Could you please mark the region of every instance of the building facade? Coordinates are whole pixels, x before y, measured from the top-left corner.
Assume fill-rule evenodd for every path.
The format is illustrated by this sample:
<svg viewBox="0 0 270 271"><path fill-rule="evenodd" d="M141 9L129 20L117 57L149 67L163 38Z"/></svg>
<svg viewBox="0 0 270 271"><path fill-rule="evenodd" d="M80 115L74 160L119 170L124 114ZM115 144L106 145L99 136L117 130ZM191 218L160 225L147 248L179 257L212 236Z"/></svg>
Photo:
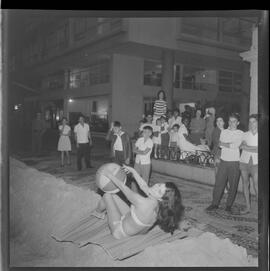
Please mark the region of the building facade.
<svg viewBox="0 0 270 271"><path fill-rule="evenodd" d="M16 58L19 75L15 76L12 83L33 89L33 93L23 100L23 107L24 119L30 120L36 110L41 110L47 120L51 122L51 127L56 127L56 122L66 115L72 125L76 122L79 114L83 114L90 118L94 131L105 133L111 120L119 120L131 135L137 129L139 121L144 113L150 112L157 93L161 88L165 91L170 109L179 108L180 104L198 102L204 105L210 104L216 107L240 112L245 122L249 112L250 70L249 63L240 58L240 53L250 49L252 38L252 28L255 22L254 18L218 18L214 17L204 18L194 17L172 18L108 18L78 17L76 18L63 18L49 22L44 22L34 26L30 24L26 27L28 38L23 47L18 49Z"/></svg>

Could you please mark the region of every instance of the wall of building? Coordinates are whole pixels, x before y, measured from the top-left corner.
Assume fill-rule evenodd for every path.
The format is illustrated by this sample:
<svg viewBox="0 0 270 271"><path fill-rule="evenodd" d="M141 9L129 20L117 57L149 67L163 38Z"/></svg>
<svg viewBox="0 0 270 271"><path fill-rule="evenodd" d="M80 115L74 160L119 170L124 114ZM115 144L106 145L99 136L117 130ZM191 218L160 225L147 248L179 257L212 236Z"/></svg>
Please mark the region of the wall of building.
<svg viewBox="0 0 270 271"><path fill-rule="evenodd" d="M113 54L112 81L112 98L111 102L112 108L112 120L117 120L121 122L124 128L131 136L138 127L138 123L142 116L143 112L143 96L142 91L143 75L143 59L141 58L117 54Z"/></svg>
<svg viewBox="0 0 270 271"><path fill-rule="evenodd" d="M177 26L176 22L177 18L129 18L128 23L129 21L128 28L128 39L137 43L147 44L157 46L168 48L176 48Z"/></svg>

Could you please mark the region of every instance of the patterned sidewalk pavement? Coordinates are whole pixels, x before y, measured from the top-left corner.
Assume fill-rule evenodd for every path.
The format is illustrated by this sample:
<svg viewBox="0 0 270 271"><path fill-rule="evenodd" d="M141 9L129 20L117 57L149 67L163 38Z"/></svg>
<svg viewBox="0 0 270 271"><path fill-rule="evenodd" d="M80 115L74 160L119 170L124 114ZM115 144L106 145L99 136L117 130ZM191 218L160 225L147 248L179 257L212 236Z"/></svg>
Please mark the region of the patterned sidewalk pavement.
<svg viewBox="0 0 270 271"><path fill-rule="evenodd" d="M212 232L222 238L228 238L234 243L246 248L248 253L253 256L258 256L258 205L253 196L252 199L252 210L249 214L240 216L227 214L224 210L225 209L226 193L224 196L219 209L213 212L205 212L205 208L210 204L211 200L213 187L211 186L160 174L153 172L151 178L151 183L170 181L176 183L180 190L183 198L183 202L185 206L185 215L192 225L204 231ZM92 165L95 167L91 169L84 169L81 171L77 171L76 166L76 154L71 154L72 166L60 167L59 154L55 152L39 157L32 157L24 154L14 155L14 157L22 161L28 165L37 169L51 174L57 177L64 179L66 183L82 187L86 189L96 189L95 182L95 173L98 167L109 161L109 151L107 147L103 145L99 148L94 148L92 155ZM240 209L244 208L244 198L242 193L238 193L233 208Z"/></svg>

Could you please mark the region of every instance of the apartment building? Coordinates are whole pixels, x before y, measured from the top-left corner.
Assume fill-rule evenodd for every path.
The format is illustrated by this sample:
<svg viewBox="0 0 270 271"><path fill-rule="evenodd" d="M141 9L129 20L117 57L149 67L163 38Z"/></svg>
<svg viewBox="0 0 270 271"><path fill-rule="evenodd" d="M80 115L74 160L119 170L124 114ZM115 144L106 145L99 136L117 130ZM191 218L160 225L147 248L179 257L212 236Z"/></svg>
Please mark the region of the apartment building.
<svg viewBox="0 0 270 271"><path fill-rule="evenodd" d="M72 125L80 113L90 118L95 132L106 132L110 120L119 120L128 132L134 133L143 114L151 110L157 91L162 89L166 92L169 108L179 107L183 103L199 102L205 105L211 104L218 108L239 111L244 119L248 116L250 83L249 64L240 57L240 53L251 49L252 29L258 18L241 18L193 17L123 18L63 17L56 20L43 20L38 24L29 22L25 29L25 45L18 49L15 58L17 62L16 68L11 78L14 87L27 87L34 91L23 100L22 108L24 119L31 120L36 110L42 110L46 119L51 121L52 128L56 126L56 122L63 116L68 117Z"/></svg>

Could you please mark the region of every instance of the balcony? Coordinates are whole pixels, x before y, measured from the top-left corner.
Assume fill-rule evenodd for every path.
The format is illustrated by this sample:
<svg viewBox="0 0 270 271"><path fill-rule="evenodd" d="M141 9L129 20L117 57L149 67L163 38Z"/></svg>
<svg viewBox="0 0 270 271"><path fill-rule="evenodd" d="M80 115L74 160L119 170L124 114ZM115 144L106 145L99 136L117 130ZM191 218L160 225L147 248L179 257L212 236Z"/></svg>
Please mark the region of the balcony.
<svg viewBox="0 0 270 271"><path fill-rule="evenodd" d="M180 19L178 40L186 41L211 46L238 51L241 51L249 49L251 45L252 35L252 29L253 25L257 23L257 18L223 18L211 17L207 18L203 17L189 17Z"/></svg>
<svg viewBox="0 0 270 271"><path fill-rule="evenodd" d="M50 32L43 38L37 37L36 41L29 45L23 52L23 62L26 67L30 67L34 65L51 59L54 57L60 56L73 50L81 48L83 46L93 43L120 33L125 31L125 26L124 19L118 18L94 18L91 17L87 18L70 18L61 22Z"/></svg>

